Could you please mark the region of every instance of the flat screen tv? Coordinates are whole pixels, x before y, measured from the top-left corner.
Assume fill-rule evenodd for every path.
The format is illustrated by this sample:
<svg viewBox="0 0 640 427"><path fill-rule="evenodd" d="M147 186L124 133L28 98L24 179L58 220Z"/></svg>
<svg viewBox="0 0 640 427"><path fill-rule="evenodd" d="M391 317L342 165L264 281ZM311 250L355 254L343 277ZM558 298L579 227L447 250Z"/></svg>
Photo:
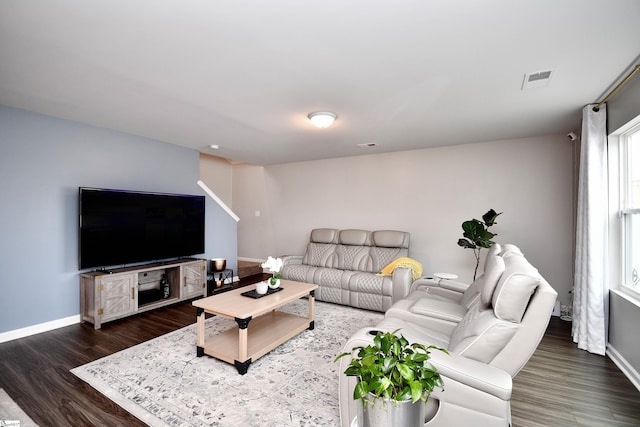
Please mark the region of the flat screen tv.
<svg viewBox="0 0 640 427"><path fill-rule="evenodd" d="M154 193L80 187L79 194L80 227L79 232L79 269L103 267L163 260L191 256L204 253L205 209L204 196Z"/></svg>

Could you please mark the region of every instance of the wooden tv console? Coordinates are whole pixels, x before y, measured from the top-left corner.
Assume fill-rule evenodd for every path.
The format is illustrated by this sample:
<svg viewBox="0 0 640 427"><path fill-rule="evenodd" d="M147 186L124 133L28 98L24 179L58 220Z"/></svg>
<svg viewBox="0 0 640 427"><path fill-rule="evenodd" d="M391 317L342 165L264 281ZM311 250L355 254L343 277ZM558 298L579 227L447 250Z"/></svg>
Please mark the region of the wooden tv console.
<svg viewBox="0 0 640 427"><path fill-rule="evenodd" d="M200 296L206 296L207 289L206 285L207 273L206 260L202 259L189 258L159 263L120 268L111 270L89 272L80 274L81 298L81 320L92 323L97 330L103 323L122 318L184 300ZM153 281L159 282L163 274L168 281L170 290L168 298L160 296L155 299L142 301L140 287L143 283L147 286L155 287Z"/></svg>

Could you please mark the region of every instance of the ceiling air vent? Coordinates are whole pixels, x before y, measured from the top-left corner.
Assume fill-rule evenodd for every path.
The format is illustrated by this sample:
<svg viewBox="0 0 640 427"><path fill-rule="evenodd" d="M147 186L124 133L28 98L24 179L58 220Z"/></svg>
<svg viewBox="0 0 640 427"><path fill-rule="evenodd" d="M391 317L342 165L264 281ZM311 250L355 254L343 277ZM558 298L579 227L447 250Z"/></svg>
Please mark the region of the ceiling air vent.
<svg viewBox="0 0 640 427"><path fill-rule="evenodd" d="M372 142L370 143L363 143L357 144L358 147L365 148L369 148L377 146L375 145L377 144Z"/></svg>
<svg viewBox="0 0 640 427"><path fill-rule="evenodd" d="M552 76L552 70L544 70L525 74L522 89L523 90L542 87L548 86Z"/></svg>

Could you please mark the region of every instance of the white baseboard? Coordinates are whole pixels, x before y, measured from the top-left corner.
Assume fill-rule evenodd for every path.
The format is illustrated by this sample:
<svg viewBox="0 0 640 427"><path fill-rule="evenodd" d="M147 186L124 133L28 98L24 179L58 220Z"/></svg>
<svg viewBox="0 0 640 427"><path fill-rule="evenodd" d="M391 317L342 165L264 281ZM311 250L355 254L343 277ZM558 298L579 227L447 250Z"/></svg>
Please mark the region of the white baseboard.
<svg viewBox="0 0 640 427"><path fill-rule="evenodd" d="M0 343L6 342L29 336L71 325L80 323L81 319L80 314L43 323L5 332L0 334Z"/></svg>
<svg viewBox="0 0 640 427"><path fill-rule="evenodd" d="M632 383L640 392L640 375L636 369L628 363L624 357L613 347L609 343L606 350L606 354Z"/></svg>

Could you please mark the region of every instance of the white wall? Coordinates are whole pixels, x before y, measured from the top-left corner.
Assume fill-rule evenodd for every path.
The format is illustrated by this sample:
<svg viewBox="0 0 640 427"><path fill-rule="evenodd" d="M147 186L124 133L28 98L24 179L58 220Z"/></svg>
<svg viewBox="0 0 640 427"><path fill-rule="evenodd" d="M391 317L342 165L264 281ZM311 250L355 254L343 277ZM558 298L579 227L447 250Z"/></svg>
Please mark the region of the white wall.
<svg viewBox="0 0 640 427"><path fill-rule="evenodd" d="M302 254L311 229L320 227L405 230L411 233L410 256L423 263L426 273L441 271L458 273L463 280L470 280L473 273L474 259L472 252L458 247L456 241L462 236L461 223L473 217L478 218L490 208L503 212L493 230L499 234L495 241L517 244L557 291L562 302L568 304L573 278L573 172L572 145L563 134L540 137L336 159L284 164L264 167L234 166L234 210L243 218L238 227L239 257L264 258L269 255ZM260 217L253 216L256 209L262 213Z"/></svg>

